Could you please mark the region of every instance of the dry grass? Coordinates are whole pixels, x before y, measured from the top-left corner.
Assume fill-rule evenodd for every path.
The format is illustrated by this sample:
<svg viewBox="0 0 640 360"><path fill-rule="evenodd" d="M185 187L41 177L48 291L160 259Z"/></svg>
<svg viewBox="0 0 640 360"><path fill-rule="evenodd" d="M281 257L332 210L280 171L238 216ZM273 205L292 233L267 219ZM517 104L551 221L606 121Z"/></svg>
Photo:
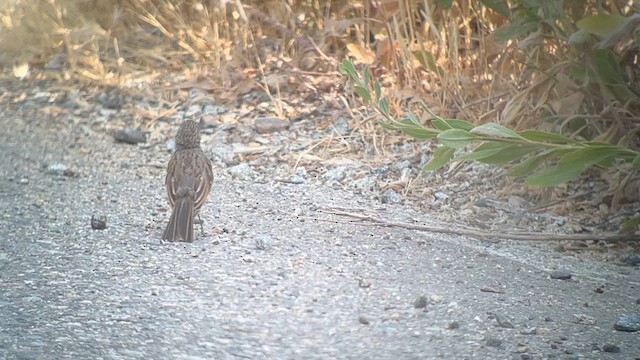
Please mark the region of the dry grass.
<svg viewBox="0 0 640 360"><path fill-rule="evenodd" d="M448 10L438 9L437 2L424 0L343 1L283 1L53 0L5 0L0 3L2 20L0 31L0 62L6 74L23 75L26 63L33 69L44 69L46 76L97 83L130 86L146 82L162 81L168 73L179 73L195 82L207 78L208 90L215 91L230 99L250 89L261 88L270 96L280 117L286 115L280 103L283 89L268 83L271 75L283 76L287 72L301 79L335 73L338 62L346 56L373 68L374 75L383 80L394 111L400 115L408 110L420 111L415 105L417 99L423 99L441 116L468 119L478 123L497 121L515 128L546 127L556 131L564 128L579 134L586 129L614 141L622 141L621 134L631 131L625 119L633 119L631 128L639 125L637 103L620 104L598 100L598 93L567 75L577 54L568 51L565 41L542 28L515 42L500 42L494 32L508 23L507 19L482 6L478 0L456 0ZM631 12L628 0L604 0L598 6L623 14ZM360 126L377 148L384 139L382 129L369 125ZM598 116L591 119L582 115L586 112ZM575 128L578 114L583 123ZM596 2L588 1L588 5L595 9Z"/></svg>

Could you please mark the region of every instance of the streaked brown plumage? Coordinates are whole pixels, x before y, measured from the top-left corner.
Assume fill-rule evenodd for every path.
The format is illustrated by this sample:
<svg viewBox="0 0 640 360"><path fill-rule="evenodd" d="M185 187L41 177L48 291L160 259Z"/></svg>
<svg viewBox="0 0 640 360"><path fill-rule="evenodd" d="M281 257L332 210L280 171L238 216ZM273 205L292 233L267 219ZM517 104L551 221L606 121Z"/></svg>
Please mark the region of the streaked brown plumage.
<svg viewBox="0 0 640 360"><path fill-rule="evenodd" d="M213 178L212 164L200 147L200 129L197 123L187 119L181 125L176 136L176 150L169 161L165 183L169 201L173 209L171 217L162 237L163 240L193 242L193 219L200 211L207 199L212 186Z"/></svg>

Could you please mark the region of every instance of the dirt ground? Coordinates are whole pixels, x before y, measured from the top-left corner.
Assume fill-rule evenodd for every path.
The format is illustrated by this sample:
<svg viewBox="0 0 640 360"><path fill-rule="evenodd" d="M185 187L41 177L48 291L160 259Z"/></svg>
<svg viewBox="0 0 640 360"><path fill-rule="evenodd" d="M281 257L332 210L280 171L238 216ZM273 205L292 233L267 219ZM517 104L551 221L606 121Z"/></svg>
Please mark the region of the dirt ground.
<svg viewBox="0 0 640 360"><path fill-rule="evenodd" d="M33 89L25 98L4 98L0 108L0 359L540 359L640 359L640 332L617 331L613 326L622 317L640 314L640 268L621 261L628 252L604 259L560 249L557 244L483 240L366 224L335 214L338 210L408 223L458 227L472 210L459 212L459 219L443 222L435 205L448 194L436 194L433 211L418 210L390 192L377 195L367 191L369 177L359 175L358 158L297 167L282 159L283 149L304 148L314 136L283 132L254 137L242 147L229 147L223 136L242 144L249 130L234 126L235 135L223 135L224 124L204 130L203 147L215 163L216 178L210 199L203 212L204 230L192 244L161 243L159 239L170 214L162 181L170 154L167 147L180 119L159 120L145 143L134 145L114 141L108 127L131 122L126 113L93 99L52 99L59 90ZM372 169L387 177L402 176L406 164L398 169ZM105 230L92 230L91 217L107 219ZM183 108L182 116L189 117L190 108ZM277 135L288 140L279 144Z"/></svg>

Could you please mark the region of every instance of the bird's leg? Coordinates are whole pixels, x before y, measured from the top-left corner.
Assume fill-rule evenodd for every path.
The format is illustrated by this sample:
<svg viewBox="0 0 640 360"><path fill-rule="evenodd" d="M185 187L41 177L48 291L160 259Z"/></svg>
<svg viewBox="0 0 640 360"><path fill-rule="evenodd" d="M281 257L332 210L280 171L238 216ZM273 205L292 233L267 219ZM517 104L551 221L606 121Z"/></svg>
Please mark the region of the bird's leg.
<svg viewBox="0 0 640 360"><path fill-rule="evenodd" d="M199 222L201 229L201 233L203 237L204 235L203 224L204 222L199 213L197 214L198 218L198 224Z"/></svg>

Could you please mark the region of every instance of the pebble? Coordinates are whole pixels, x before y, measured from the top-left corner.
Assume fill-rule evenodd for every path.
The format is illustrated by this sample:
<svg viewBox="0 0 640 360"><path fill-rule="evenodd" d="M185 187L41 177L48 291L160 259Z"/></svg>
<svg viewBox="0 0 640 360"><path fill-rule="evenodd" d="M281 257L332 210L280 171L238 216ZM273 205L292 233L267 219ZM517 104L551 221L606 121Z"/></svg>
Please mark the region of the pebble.
<svg viewBox="0 0 640 360"><path fill-rule="evenodd" d="M369 325L370 323L370 322L367 318L363 316L359 316L358 320L361 324L365 325Z"/></svg>
<svg viewBox="0 0 640 360"><path fill-rule="evenodd" d="M434 197L438 200L444 201L448 199L449 197L448 195L442 192L438 191L439 192L434 193Z"/></svg>
<svg viewBox="0 0 640 360"><path fill-rule="evenodd" d="M141 143L145 142L148 132L142 131L138 129L134 128L126 128L114 132L112 135L115 141L120 143L135 144Z"/></svg>
<svg viewBox="0 0 640 360"><path fill-rule="evenodd" d="M498 348L502 346L502 340L497 338L487 338L486 341L486 345L490 347L494 347Z"/></svg>
<svg viewBox="0 0 640 360"><path fill-rule="evenodd" d="M428 301L428 299L426 295L422 295L420 296L414 300L414 307L417 308L426 308Z"/></svg>
<svg viewBox="0 0 640 360"><path fill-rule="evenodd" d="M103 230L107 228L107 217L103 215L92 215L91 220L91 225L92 229L99 230Z"/></svg>
<svg viewBox="0 0 640 360"><path fill-rule="evenodd" d="M257 133L262 134L271 133L286 130L290 125L289 121L285 120L275 117L265 117L261 118L256 118L254 121L254 128Z"/></svg>
<svg viewBox="0 0 640 360"><path fill-rule="evenodd" d="M20 184L24 185L29 184L29 179L27 178L22 178L19 180L19 184Z"/></svg>
<svg viewBox="0 0 640 360"><path fill-rule="evenodd" d="M350 134L350 130L349 126L348 121L345 117L339 117L335 122L333 126L334 129L337 133L338 134L342 136L346 136Z"/></svg>
<svg viewBox="0 0 640 360"><path fill-rule="evenodd" d="M229 168L229 173L230 173L232 177L243 180L248 180L252 178L254 174L252 167L247 163L243 163L236 165Z"/></svg>
<svg viewBox="0 0 640 360"><path fill-rule="evenodd" d="M324 176L327 180L331 181L340 182L346 178L347 171L346 167L342 166L340 166L333 169L327 171Z"/></svg>
<svg viewBox="0 0 640 360"><path fill-rule="evenodd" d="M632 332L640 331L640 314L631 314L631 315L620 317L614 325L614 329L619 331Z"/></svg>
<svg viewBox="0 0 640 360"><path fill-rule="evenodd" d="M56 164L51 164L47 169L47 173L52 174L62 175L68 168L68 166L64 164L60 163L54 163Z"/></svg>
<svg viewBox="0 0 640 360"><path fill-rule="evenodd" d="M271 237L264 235L263 236L259 236L255 238L255 248L259 250L267 250L271 248L273 242Z"/></svg>
<svg viewBox="0 0 640 360"><path fill-rule="evenodd" d="M454 330L459 328L460 326L459 322L455 321L453 321L449 323L447 327L450 330Z"/></svg>
<svg viewBox="0 0 640 360"><path fill-rule="evenodd" d="M391 189L389 189L382 195L381 202L384 204L396 204L401 202L402 200L401 196L398 193Z"/></svg>
<svg viewBox="0 0 640 360"><path fill-rule="evenodd" d="M565 269L560 269L552 271L550 275L551 279L557 279L566 280L571 279L572 275L570 271Z"/></svg>
<svg viewBox="0 0 640 360"><path fill-rule="evenodd" d="M510 321L505 315L499 314L494 314L495 318L499 326L503 328L507 328L511 329L515 327L513 325Z"/></svg>
<svg viewBox="0 0 640 360"><path fill-rule="evenodd" d="M630 254L624 258L624 263L631 266L636 266L640 264L640 254L638 253L632 253Z"/></svg>
<svg viewBox="0 0 640 360"><path fill-rule="evenodd" d="M618 353L620 352L620 348L618 346L611 344L605 344L602 348L602 349L604 352L613 353Z"/></svg>

